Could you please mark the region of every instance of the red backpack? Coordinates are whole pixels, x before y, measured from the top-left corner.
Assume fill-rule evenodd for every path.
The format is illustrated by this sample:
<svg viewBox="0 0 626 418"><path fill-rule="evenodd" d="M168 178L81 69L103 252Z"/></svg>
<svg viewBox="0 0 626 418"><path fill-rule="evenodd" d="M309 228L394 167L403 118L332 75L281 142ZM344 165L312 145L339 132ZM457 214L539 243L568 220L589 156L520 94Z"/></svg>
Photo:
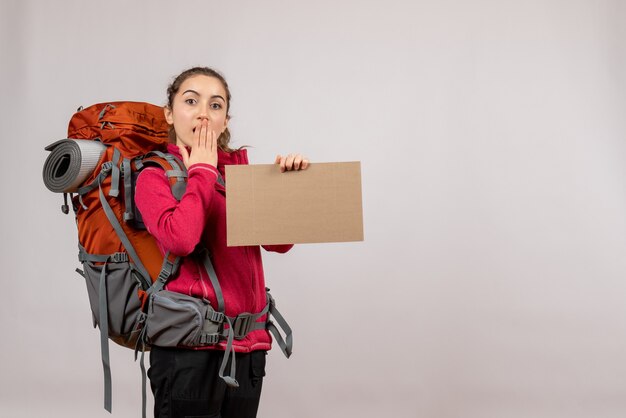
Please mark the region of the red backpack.
<svg viewBox="0 0 626 418"><path fill-rule="evenodd" d="M77 222L79 249L79 260L83 265L83 270L76 269L86 280L94 324L100 328L102 356L105 378L105 409L111 412L111 378L108 339L126 347L137 350L144 319L142 308L146 302L146 292L159 276L175 274L177 260L174 256L164 260L153 237L145 230L134 204L134 183L139 172L147 165L161 166L170 179L174 195L180 199L185 189L187 175L183 163L175 157L165 153L168 140L168 126L161 107L146 103L130 102L111 102L78 109L69 122L68 139L57 141L46 148L50 153L44 165L44 182L51 191L64 193L65 204L61 207L64 213L68 213L67 194L70 198Z"/></svg>

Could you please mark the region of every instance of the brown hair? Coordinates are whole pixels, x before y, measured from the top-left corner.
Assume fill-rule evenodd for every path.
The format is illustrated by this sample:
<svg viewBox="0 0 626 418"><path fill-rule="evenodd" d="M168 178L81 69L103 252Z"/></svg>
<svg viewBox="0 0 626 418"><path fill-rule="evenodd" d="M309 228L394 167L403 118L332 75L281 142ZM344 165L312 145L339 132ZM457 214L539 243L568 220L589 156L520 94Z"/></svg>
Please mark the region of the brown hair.
<svg viewBox="0 0 626 418"><path fill-rule="evenodd" d="M230 118L229 109L230 111L231 94L227 83L225 79L220 73L213 69L208 67L194 67L184 71L178 75L168 87L167 92L167 107L172 108L174 96L177 94L183 82L192 76L203 75L216 78L220 81L226 93L226 114L227 118ZM231 136L228 128L226 128L218 138L218 144L219 148L226 152L232 152L233 150L229 146ZM170 125L169 130L169 142L176 143L176 136L173 125Z"/></svg>

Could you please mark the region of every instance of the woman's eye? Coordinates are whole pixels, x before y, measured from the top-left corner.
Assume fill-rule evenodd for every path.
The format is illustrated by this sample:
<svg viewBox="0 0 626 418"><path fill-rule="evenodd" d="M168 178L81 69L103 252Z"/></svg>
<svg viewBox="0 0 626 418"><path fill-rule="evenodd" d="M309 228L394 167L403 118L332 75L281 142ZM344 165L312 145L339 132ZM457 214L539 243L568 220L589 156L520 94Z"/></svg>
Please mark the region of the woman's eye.
<svg viewBox="0 0 626 418"><path fill-rule="evenodd" d="M212 103L211 106L212 109L217 110L221 109L222 108L221 104L217 103Z"/></svg>
<svg viewBox="0 0 626 418"><path fill-rule="evenodd" d="M196 100L192 98L189 98L185 100L185 104L186 103L190 105L192 105L196 103Z"/></svg>

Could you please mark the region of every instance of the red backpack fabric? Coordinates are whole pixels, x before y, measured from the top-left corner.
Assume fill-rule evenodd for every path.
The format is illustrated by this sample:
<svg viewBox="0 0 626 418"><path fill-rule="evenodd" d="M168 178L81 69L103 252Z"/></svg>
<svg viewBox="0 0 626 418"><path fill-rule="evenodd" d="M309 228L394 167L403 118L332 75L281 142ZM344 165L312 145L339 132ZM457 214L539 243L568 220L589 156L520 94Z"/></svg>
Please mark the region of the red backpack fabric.
<svg viewBox="0 0 626 418"><path fill-rule="evenodd" d="M106 197L117 197L108 201L123 230L136 252L138 259L130 259L130 263L145 267L143 274L148 273L148 277L142 277L147 281L153 282L159 274L163 261L163 257L157 247L153 237L145 229L138 229L135 221L136 213L132 196L133 190L119 184L114 185L122 176L115 176L115 170L124 170L123 160L132 161L130 169L133 173L138 172L137 161L143 161L142 156L154 151L165 153L168 141L168 125L164 117L163 108L149 103L131 102L112 102L92 105L75 113L69 122L68 137L73 139L96 140L109 145L97 165L100 169L106 162L113 162L112 174L104 178L99 185ZM125 245L119 239L100 202L99 189L95 187L83 194L80 193L72 199L77 221L79 243L87 254L104 255L127 252ZM95 186L102 169L94 171L83 184ZM134 341L128 341L112 336L111 340L126 346L133 345ZM160 163L159 159L153 157L149 161ZM138 289L139 295L143 299L143 289ZM115 163L117 151L120 155ZM118 191L111 193L112 188Z"/></svg>

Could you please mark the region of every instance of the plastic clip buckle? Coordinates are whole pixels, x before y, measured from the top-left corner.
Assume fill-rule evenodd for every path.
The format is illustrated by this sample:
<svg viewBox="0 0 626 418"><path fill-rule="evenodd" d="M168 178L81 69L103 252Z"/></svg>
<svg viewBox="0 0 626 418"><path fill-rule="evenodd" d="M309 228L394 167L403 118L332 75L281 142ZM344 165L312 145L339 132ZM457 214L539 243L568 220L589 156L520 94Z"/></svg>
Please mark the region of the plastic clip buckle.
<svg viewBox="0 0 626 418"><path fill-rule="evenodd" d="M247 313L243 313L238 315L233 322L232 329L233 334L235 339L241 339L245 337L249 332L253 323L252 318L252 314Z"/></svg>
<svg viewBox="0 0 626 418"><path fill-rule="evenodd" d="M171 274L172 273L161 270L155 281L156 282L162 282L164 285L169 277Z"/></svg>
<svg viewBox="0 0 626 418"><path fill-rule="evenodd" d="M126 253L119 252L112 254L110 257L110 261L115 263L126 262L128 261L128 256Z"/></svg>
<svg viewBox="0 0 626 418"><path fill-rule="evenodd" d="M111 171L113 166L113 165L112 161L108 161L104 163L103 163L101 167L101 172L103 172L107 173Z"/></svg>
<svg viewBox="0 0 626 418"><path fill-rule="evenodd" d="M207 311L207 319L211 321L212 322L220 324L223 323L224 319L224 314L221 312L216 311L212 310L208 310L210 311Z"/></svg>
<svg viewBox="0 0 626 418"><path fill-rule="evenodd" d="M172 262L167 258L166 259L165 257L164 262L163 270L167 270L169 275L174 271L175 264Z"/></svg>
<svg viewBox="0 0 626 418"><path fill-rule="evenodd" d="M214 334L207 334L201 335L200 339L200 343L205 345L216 344L219 342L219 334L218 334L212 333Z"/></svg>
<svg viewBox="0 0 626 418"><path fill-rule="evenodd" d="M165 260L164 258L164 263L162 268L158 276L156 281L160 281L164 284L169 278L171 276L174 269L174 263L173 263L166 258Z"/></svg>

